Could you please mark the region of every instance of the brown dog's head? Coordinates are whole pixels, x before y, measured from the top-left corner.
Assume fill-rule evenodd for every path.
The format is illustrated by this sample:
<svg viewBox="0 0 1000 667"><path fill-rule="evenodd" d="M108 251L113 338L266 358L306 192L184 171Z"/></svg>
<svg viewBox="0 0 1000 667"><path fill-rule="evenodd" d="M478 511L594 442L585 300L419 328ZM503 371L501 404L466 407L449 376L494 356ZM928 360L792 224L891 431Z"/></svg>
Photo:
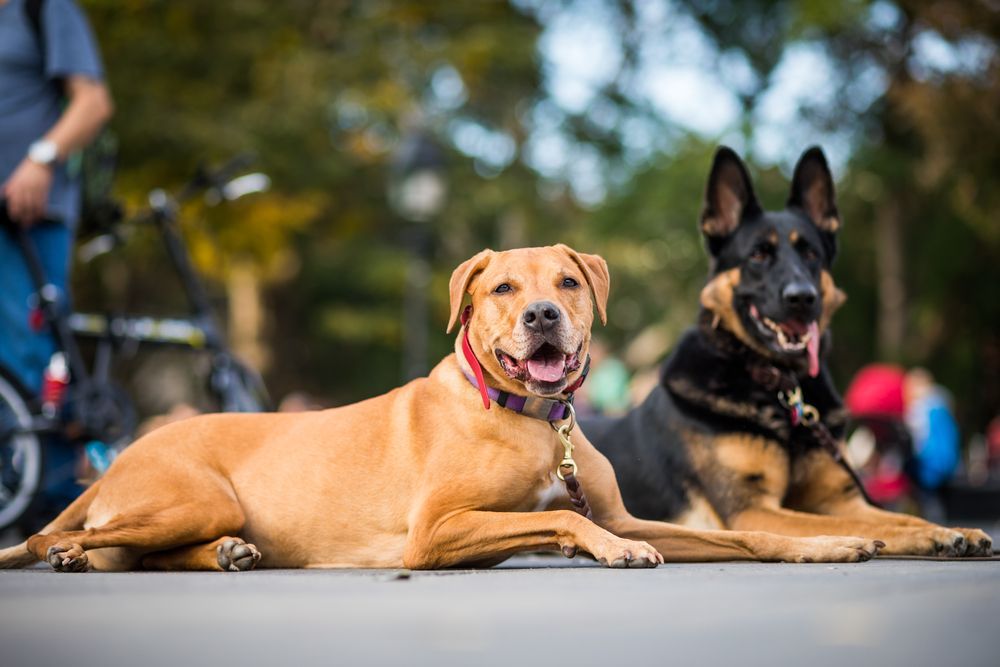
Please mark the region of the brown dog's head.
<svg viewBox="0 0 1000 667"><path fill-rule="evenodd" d="M450 282L451 315L447 331L451 331L459 317L465 293L472 294L472 312L468 332L471 346L491 383L503 391L547 396L558 395L578 377L589 349L590 333L595 305L602 322L606 324L606 309L609 287L607 263L599 256L579 253L561 244L552 247L530 248L499 252L484 250L460 265L453 273Z"/></svg>

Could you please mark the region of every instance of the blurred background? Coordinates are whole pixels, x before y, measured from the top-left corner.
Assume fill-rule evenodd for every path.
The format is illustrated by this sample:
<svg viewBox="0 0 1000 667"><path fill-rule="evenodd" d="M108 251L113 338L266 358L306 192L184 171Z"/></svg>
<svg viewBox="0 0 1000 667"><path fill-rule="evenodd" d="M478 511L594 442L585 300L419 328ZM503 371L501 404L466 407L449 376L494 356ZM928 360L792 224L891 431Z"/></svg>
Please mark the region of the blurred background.
<svg viewBox="0 0 1000 667"><path fill-rule="evenodd" d="M305 391L305 401L332 406L372 396L430 369L454 344L446 334L448 278L453 267L476 251L561 242L606 257L613 273L609 325L596 333L624 379L641 387L694 316L707 265L696 223L712 153L723 142L746 157L765 207L783 207L794 160L811 144L823 145L835 174L844 228L834 276L850 298L833 322L835 345L830 366L842 390L861 366L874 361L924 366L950 392L964 447L985 451L987 427L1000 409L1000 4L996 0L938 1L801 0L529 0L460 2L429 0L230 0L80 0L98 36L117 109L112 128L120 147L116 192L132 209L140 206L151 188L179 186L197 165L252 150L272 189L224 206L188 205L182 229L226 319L236 352L262 371L274 397ZM75 296L80 309L182 314L185 302L153 233L76 269ZM195 390L167 352L135 356L130 369L145 414L163 412Z"/></svg>

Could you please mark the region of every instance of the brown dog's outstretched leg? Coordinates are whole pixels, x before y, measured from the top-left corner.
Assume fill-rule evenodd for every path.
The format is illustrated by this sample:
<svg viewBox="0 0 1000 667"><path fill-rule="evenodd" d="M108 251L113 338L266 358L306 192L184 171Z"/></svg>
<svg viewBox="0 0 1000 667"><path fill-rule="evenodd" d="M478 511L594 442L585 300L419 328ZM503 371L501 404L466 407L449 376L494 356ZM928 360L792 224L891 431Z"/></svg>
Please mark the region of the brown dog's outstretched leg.
<svg viewBox="0 0 1000 667"><path fill-rule="evenodd" d="M63 531L34 535L27 542L27 549L39 559L48 562L58 571L85 571L92 567L86 551L94 549L116 548L117 557L93 564L99 569L128 569L135 566L146 553L171 549L181 545L204 543L223 535L231 535L239 532L244 522L244 515L238 503L227 496L224 500L216 498L210 503L203 502L204 494L199 502L156 508L138 508L103 525L83 530Z"/></svg>
<svg viewBox="0 0 1000 667"><path fill-rule="evenodd" d="M830 536L790 537L763 532L730 530L697 530L663 522L639 520L629 516L607 522L608 529L624 537L646 540L658 549L668 562L709 562L739 560L752 560L774 562L857 562L866 561L875 556L884 544L878 540L864 537Z"/></svg>
<svg viewBox="0 0 1000 667"><path fill-rule="evenodd" d="M698 530L663 522L638 519L627 513L610 462L582 437L575 456L580 465L579 479L588 493L596 522L619 537L647 541L657 549L668 562L707 562L739 560L798 562L852 562L865 561L876 555L882 543L874 539L862 537L791 537L756 531Z"/></svg>
<svg viewBox="0 0 1000 667"><path fill-rule="evenodd" d="M405 567L413 569L431 569L490 561L497 562L522 551L560 550L570 558L579 550L589 553L608 567L654 567L663 561L654 548L643 542L621 539L574 512L566 510L540 512L511 512L465 511L450 515L437 512L423 512L428 517L445 517L411 529L403 558Z"/></svg>
<svg viewBox="0 0 1000 667"><path fill-rule="evenodd" d="M142 559L143 569L160 570L202 570L245 571L254 569L262 557L255 545L249 544L237 537L225 536L213 541L149 554Z"/></svg>

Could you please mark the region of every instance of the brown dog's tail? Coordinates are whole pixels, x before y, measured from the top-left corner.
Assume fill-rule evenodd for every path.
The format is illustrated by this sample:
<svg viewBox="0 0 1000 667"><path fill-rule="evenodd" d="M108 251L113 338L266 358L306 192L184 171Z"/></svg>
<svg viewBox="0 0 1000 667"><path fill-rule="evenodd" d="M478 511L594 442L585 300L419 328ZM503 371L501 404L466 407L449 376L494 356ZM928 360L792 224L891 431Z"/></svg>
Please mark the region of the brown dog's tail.
<svg viewBox="0 0 1000 667"><path fill-rule="evenodd" d="M38 532L41 534L47 534L55 531L76 530L82 529L90 506L97 495L100 479L89 487L51 522ZM37 558L27 548L27 540L15 546L0 550L0 569L13 569L22 568L37 562Z"/></svg>

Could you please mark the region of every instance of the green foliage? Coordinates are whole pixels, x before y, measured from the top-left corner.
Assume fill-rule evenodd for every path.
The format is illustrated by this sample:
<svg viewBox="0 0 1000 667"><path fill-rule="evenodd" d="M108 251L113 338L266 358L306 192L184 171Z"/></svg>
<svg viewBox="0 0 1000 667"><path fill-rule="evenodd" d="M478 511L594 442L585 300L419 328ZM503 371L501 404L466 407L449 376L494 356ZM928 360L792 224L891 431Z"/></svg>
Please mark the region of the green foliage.
<svg viewBox="0 0 1000 667"><path fill-rule="evenodd" d="M410 226L390 210L386 195L392 156L407 128L417 123L437 137L445 152L449 193L444 211L427 228L433 239L430 352L433 360L450 351L453 339L445 334L448 277L453 266L484 246L502 248L564 241L607 257L612 271L611 322L600 332L636 371L655 363L693 318L707 266L696 224L714 141L687 135L631 96L626 82L637 62L636 5L630 0L604 0L621 32L623 74L582 113L562 112L562 129L574 147L600 155L610 194L589 208L576 203L564 178L542 176L525 162L537 110L552 110L537 49L545 18L576 3L533 1L310 0L213 2L152 0L82 0L101 43L117 107L114 126L123 146L118 190L134 209L151 187L178 185L200 160L214 161L251 149L273 181L272 191L229 207L187 209L185 230L201 270L221 280L232 262L252 262L266 287L267 343L274 352L268 379L277 394L303 387L338 403L360 399L399 384L403 321ZM857 367L878 357L879 322L877 223L889 206L903 215L903 258L908 298L904 346L891 355L904 362L927 364L956 394L964 426L979 430L1000 404L1000 228L994 218L1000 207L1000 129L996 15L982 3L869 2L865 0L754 2L676 0L670 7L694 20L718 53L741 56L755 75L740 95L743 135L752 146L755 109L790 46L808 44L824 49L838 74L833 81L817 81L817 103L800 111L816 128L837 130L851 139L851 158L837 181L845 226L836 274L851 298L835 319L835 373L843 384ZM98 273L117 303L157 310L176 309L182 301L163 278L165 269L152 239L139 235L121 260L86 272L77 292L84 305L106 303L93 287ZM913 40L930 29L956 47L980 39L994 45L983 66L924 72L913 58ZM768 207L779 208L787 195L788 173L752 164L758 193ZM628 158L623 131L626 121L641 121L656 142L648 157ZM873 71L886 81L886 93L869 105L856 95L856 81ZM876 8L895 19L872 21Z"/></svg>

